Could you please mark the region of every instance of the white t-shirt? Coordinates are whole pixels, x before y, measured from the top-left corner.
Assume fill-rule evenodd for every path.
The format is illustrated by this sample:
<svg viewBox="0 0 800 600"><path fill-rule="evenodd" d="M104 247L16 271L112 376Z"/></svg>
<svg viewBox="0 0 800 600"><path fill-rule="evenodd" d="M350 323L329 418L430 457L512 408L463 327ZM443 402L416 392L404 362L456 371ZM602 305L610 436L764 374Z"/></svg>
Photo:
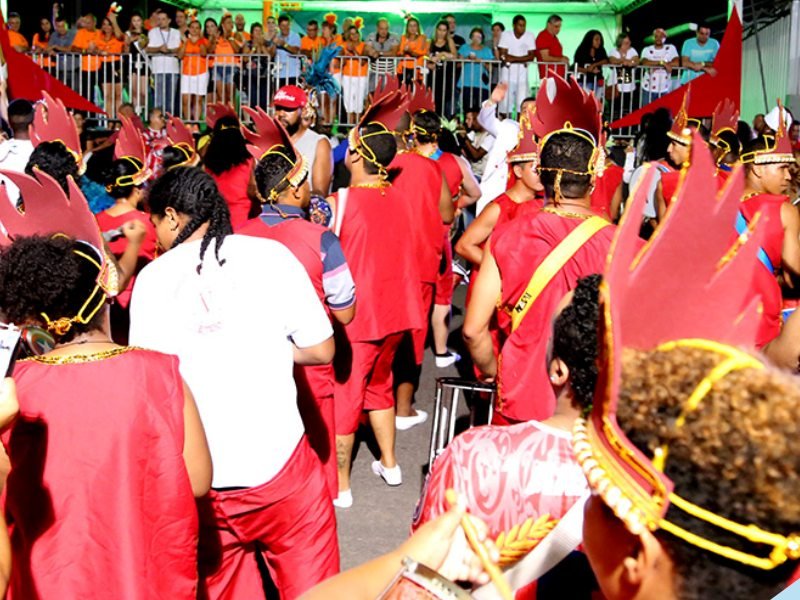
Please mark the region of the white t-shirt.
<svg viewBox="0 0 800 600"><path fill-rule="evenodd" d="M9 139L0 143L0 169L5 170L22 173L24 172L34 148L32 142L28 140ZM0 182L5 184L8 197L12 205L16 207L19 199L19 188L5 177L0 177Z"/></svg>
<svg viewBox="0 0 800 600"><path fill-rule="evenodd" d="M482 149L486 151L486 154L480 159L474 162L470 161L473 172L477 177L482 178L491 148L494 144L495 138L486 131L482 131L478 132L470 131L467 136L467 137L476 149Z"/></svg>
<svg viewBox="0 0 800 600"><path fill-rule="evenodd" d="M176 29L171 28L166 32L157 27L148 31L148 48L158 48L165 44L169 50L177 50L182 44L180 32ZM155 74L165 74L172 73L176 74L180 72L179 62L176 56L172 55L149 54L150 59L151 71Z"/></svg>
<svg viewBox="0 0 800 600"><path fill-rule="evenodd" d="M666 69L654 67L648 67L642 71L642 88L646 91L658 92L661 93L670 91L671 87L671 77L669 73ZM677 49L672 44L664 44L661 48L657 48L653 45L645 47L642 52L642 60L658 61L663 61L667 63L679 57Z"/></svg>
<svg viewBox="0 0 800 600"><path fill-rule="evenodd" d="M498 45L499 48L505 48L509 56L521 57L526 55L536 49L535 37L531 32L527 31L519 38L515 37L514 31L510 29L502 32ZM514 63L508 66L508 75L512 81L516 81L522 77L527 77L529 63Z"/></svg>
<svg viewBox="0 0 800 600"><path fill-rule="evenodd" d="M131 315L130 344L179 356L182 376L194 394L205 429L214 467L213 487L256 486L271 480L290 458L305 430L298 410L293 371L293 341L299 348L320 344L332 335L331 324L302 265L281 243L248 236L230 235L224 240L219 257L226 261L221 267L216 260L213 241L207 249L200 275L197 271L201 241L186 242L160 256L137 275L130 307Z"/></svg>
<svg viewBox="0 0 800 600"><path fill-rule="evenodd" d="M485 101L478 116L478 121L485 130L495 138L492 146L487 155L482 178L480 184L481 196L476 205L476 214L480 214L484 207L501 194L505 192L508 176L508 166L506 160L507 154L518 144L520 127L518 122L509 118L501 120L496 116L496 106L489 101Z"/></svg>
<svg viewBox="0 0 800 600"><path fill-rule="evenodd" d="M619 92L630 92L634 90L636 85L634 79L632 67L624 67L620 65L609 65L610 72L610 76L608 81L610 86L616 84ZM609 52L609 58L629 60L638 57L638 53L634 48L630 47L624 56L620 52L616 47Z"/></svg>

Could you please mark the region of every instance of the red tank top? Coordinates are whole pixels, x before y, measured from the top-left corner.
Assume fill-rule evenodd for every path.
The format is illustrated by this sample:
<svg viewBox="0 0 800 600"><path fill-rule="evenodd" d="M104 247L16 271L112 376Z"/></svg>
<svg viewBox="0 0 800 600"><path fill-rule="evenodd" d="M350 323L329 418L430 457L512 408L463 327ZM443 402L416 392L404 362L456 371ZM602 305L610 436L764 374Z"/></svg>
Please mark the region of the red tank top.
<svg viewBox="0 0 800 600"><path fill-rule="evenodd" d="M759 212L762 219L766 219L766 231L761 245L775 270L779 269L782 261L782 254L784 231L781 215L781 206L789 199L785 196L760 194L742 201L740 211L749 224ZM754 295L758 293L762 297L763 309L757 339L757 347L761 347L776 337L780 333L781 325L782 294L775 275L759 262L754 277L752 289Z"/></svg>
<svg viewBox="0 0 800 600"><path fill-rule="evenodd" d="M439 207L443 175L437 163L430 159L413 152L399 152L389 167L398 171L393 181L393 185L406 199L404 205L408 210L413 226L410 233L411 242L423 283L432 283L436 281L442 253L441 231L443 225Z"/></svg>
<svg viewBox="0 0 800 600"><path fill-rule="evenodd" d="M680 171L676 170L672 170L661 174L662 192L666 207L668 208L671 204L674 196L677 190L678 184L680 180Z"/></svg>
<svg viewBox="0 0 800 600"><path fill-rule="evenodd" d="M404 251L414 224L404 203L408 201L401 189L391 185L383 189L351 187L347 189L347 200L343 206L340 192L333 194L342 222L339 238L358 292L358 305L354 319L345 327L350 341L379 341L393 333L424 328L424 323L419 271L412 252Z"/></svg>
<svg viewBox="0 0 800 600"><path fill-rule="evenodd" d="M552 416L555 408L555 397L547 375L546 354L552 328L552 316L556 307L565 294L576 286L578 279L596 273L602 273L616 227L610 226L601 230L586 242L567 262L540 294L517 329L509 335L502 347L498 369L498 410L505 416L518 421L543 420ZM500 273L502 284L500 310L511 310L521 297L536 269L550 252L583 220L565 217L542 211L525 212L493 232L491 249Z"/></svg>
<svg viewBox="0 0 800 600"><path fill-rule="evenodd" d="M436 160L438 163L447 182L449 190L454 201L458 196L463 180L463 173L461 169L456 156L447 152L441 152Z"/></svg>
<svg viewBox="0 0 800 600"><path fill-rule="evenodd" d="M196 597L198 524L196 507L183 457L184 431L183 412L184 396L177 358L146 350L127 349L118 355L93 362L51 365L35 361L20 361L15 372L20 408L19 418L1 436L12 465L6 488L6 512L10 520L13 565L8 598L140 598L155 597L192 599Z"/></svg>
<svg viewBox="0 0 800 600"><path fill-rule="evenodd" d="M252 158L243 163L236 165L227 171L218 175L210 173L229 208L232 227L236 229L247 221L252 204L247 192L253 168L253 160Z"/></svg>
<svg viewBox="0 0 800 600"><path fill-rule="evenodd" d="M622 182L624 169L616 164L612 164L604 167L603 175L595 180L595 187L591 195L591 206L593 210L607 218L610 216L610 206L615 192Z"/></svg>

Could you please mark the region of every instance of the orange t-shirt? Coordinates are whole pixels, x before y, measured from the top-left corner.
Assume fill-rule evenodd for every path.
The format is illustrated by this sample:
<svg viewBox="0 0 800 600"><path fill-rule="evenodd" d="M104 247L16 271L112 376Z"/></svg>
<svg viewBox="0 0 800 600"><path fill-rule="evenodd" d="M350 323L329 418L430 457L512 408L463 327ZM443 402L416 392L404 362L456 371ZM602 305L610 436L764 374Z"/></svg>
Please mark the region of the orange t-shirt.
<svg viewBox="0 0 800 600"><path fill-rule="evenodd" d="M205 38L201 38L195 43L187 38L185 42L184 57L182 63L182 75L193 76L200 75L208 71L208 59L200 55L201 48L208 46L208 40Z"/></svg>
<svg viewBox="0 0 800 600"><path fill-rule="evenodd" d="M240 34L242 37L242 41L250 41L251 39L251 34L245 31L237 32L236 30L235 35Z"/></svg>
<svg viewBox="0 0 800 600"><path fill-rule="evenodd" d="M301 51L311 51L313 55L315 53L325 46L325 40L320 35L313 39L308 36L302 36L300 47Z"/></svg>
<svg viewBox="0 0 800 600"><path fill-rule="evenodd" d="M108 55L102 57L102 62L107 63L120 62L120 54L122 54L124 46L124 42L118 39L112 35L110 39L106 40L102 34L101 34L98 41L96 42L99 51L104 51L108 53Z"/></svg>
<svg viewBox="0 0 800 600"><path fill-rule="evenodd" d="M8 29L9 40L12 47L19 46L26 50L30 47L29 46L27 39L21 34L17 32Z"/></svg>
<svg viewBox="0 0 800 600"><path fill-rule="evenodd" d="M82 51L86 51L93 41L98 47L102 42L102 35L100 31L96 29L92 31L85 29L79 29L76 34L72 45ZM97 71L100 67L101 61L99 57L86 55L81 58L81 71Z"/></svg>
<svg viewBox="0 0 800 600"><path fill-rule="evenodd" d="M345 45L342 52L343 59L342 76L358 77L368 75L369 65L369 60L364 55L365 42L360 42L355 48L354 52L347 49L349 48Z"/></svg>
<svg viewBox="0 0 800 600"><path fill-rule="evenodd" d="M428 49L428 44L427 40L424 36L420 35L413 41L409 40L406 35L403 35L398 50L398 56L403 57L405 51L409 50L415 54L418 58L407 58L406 60L398 61L398 73L400 73L405 69L413 69L417 66L423 66L423 57Z"/></svg>
<svg viewBox="0 0 800 600"><path fill-rule="evenodd" d="M235 53L232 44L227 39L219 38L214 53L216 57L215 62L216 65L233 65L237 64L237 59L234 55Z"/></svg>
<svg viewBox="0 0 800 600"><path fill-rule="evenodd" d="M54 62L50 56L46 54L38 54L35 58L36 63L40 66L45 67L50 67L54 66ZM48 41L40 39L40 34L36 33L33 37L32 46L35 48L46 51L48 47Z"/></svg>

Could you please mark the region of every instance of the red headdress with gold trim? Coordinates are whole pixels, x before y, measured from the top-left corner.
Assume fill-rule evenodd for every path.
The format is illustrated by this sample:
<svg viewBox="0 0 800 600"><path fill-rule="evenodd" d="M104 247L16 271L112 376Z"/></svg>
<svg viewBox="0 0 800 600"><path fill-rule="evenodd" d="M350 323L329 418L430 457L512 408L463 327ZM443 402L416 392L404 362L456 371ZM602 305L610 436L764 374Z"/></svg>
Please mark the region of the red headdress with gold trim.
<svg viewBox="0 0 800 600"><path fill-rule="evenodd" d="M61 100L54 98L43 90L44 101L36 104L33 122L29 129L31 141L34 147L43 142L61 142L74 157L81 174L85 169L82 163L83 158L79 132L73 118Z"/></svg>
<svg viewBox="0 0 800 600"><path fill-rule="evenodd" d="M196 146L195 139L191 131L180 118L174 116L169 118L166 124L167 137L172 146L180 150L185 156L185 160L170 168L174 168L187 165L193 161L196 155Z"/></svg>
<svg viewBox="0 0 800 600"><path fill-rule="evenodd" d="M418 111L423 110L430 112L435 112L436 108L432 89L428 88L418 83L415 83L409 95L407 110L412 116Z"/></svg>
<svg viewBox="0 0 800 600"><path fill-rule="evenodd" d="M744 183L742 168L737 166L718 196L713 159L696 131L691 145L692 159L678 190L677 199L648 244L641 248L638 235L653 171L647 172L635 190L613 243L601 285L602 331L601 367L591 418L577 420L572 436L576 456L592 488L633 534L662 529L691 544L734 561L769 570L791 557L797 558L798 540L733 522L685 500L686 489L678 489L665 472L670 450L666 444L647 454L631 442L617 422L617 404L622 381L622 351L627 348L644 351L688 347L711 349L727 357L712 369L684 402L681 415L666 426L680 429L688 413L703 410L702 400L714 384L732 371L747 368L765 368L758 359L737 347L754 347L759 319L759 299L751 299L747 284L759 266L757 256L764 230L758 223L732 246L734 228ZM670 507L685 513L689 522L695 519L718 529L726 541L732 535L742 537L742 548L750 548L750 541L773 547L768 559L762 558L681 527L666 518Z"/></svg>
<svg viewBox="0 0 800 600"><path fill-rule="evenodd" d="M244 128L243 133L248 142L248 149L257 162L268 156L275 155L283 157L287 162L289 167L282 180L287 182L291 187L298 187L308 177L309 165L305 158L294 146L288 133L279 121L270 116L261 108L242 107L250 116L254 125L254 131ZM283 189L280 183L269 191L268 197L263 201L272 202Z"/></svg>
<svg viewBox="0 0 800 600"><path fill-rule="evenodd" d="M146 167L146 149L141 133L132 120L121 115L122 125L115 142L114 159L129 161L137 170L134 174L119 176L113 183L106 186L108 191L117 186L142 185L151 177L152 171Z"/></svg>
<svg viewBox="0 0 800 600"><path fill-rule="evenodd" d="M718 142L717 137L722 131L731 131L735 133L738 127L739 113L734 104L730 99L727 98L717 104L712 117L712 122L710 138L714 143Z"/></svg>
<svg viewBox="0 0 800 600"><path fill-rule="evenodd" d="M688 109L691 90L691 85L688 85L683 98L681 106L673 121L671 128L667 135L671 140L685 146L691 145L692 140L692 129L698 129L701 123L698 119L690 118L688 114Z"/></svg>
<svg viewBox="0 0 800 600"><path fill-rule="evenodd" d="M68 196L56 180L37 168L34 168L34 176L8 171L0 171L2 175L14 183L19 189L24 200L25 212L21 213L9 202L4 185L0 187L0 222L8 233L0 243L12 242L20 237L37 235L42 236L66 235L82 242L93 251L90 253L75 252L94 265L98 268L96 285L77 315L42 315L50 331L63 336L75 322L88 323L105 303L106 298L115 296L119 291L119 277L114 263L106 254L101 232L84 196L76 182L68 177Z"/></svg>
<svg viewBox="0 0 800 600"><path fill-rule="evenodd" d="M766 147L761 150L757 150L742 154L740 158L742 163L765 164L795 164L796 160L792 151L791 143L786 132L784 110L782 102L778 98L779 114L779 127L775 135L766 135L762 136L766 141Z"/></svg>
<svg viewBox="0 0 800 600"><path fill-rule="evenodd" d="M220 119L224 117L234 117L238 120L238 116L235 110L231 105L225 103L218 102L212 103L207 106L206 115L206 123L209 128L213 129L218 121Z"/></svg>
<svg viewBox="0 0 800 600"><path fill-rule="evenodd" d="M507 160L510 163L515 163L535 161L538 162L538 154L539 150L532 122L535 117L535 105L533 108L529 107L525 114L521 115L519 124L520 128L517 146L508 153Z"/></svg>

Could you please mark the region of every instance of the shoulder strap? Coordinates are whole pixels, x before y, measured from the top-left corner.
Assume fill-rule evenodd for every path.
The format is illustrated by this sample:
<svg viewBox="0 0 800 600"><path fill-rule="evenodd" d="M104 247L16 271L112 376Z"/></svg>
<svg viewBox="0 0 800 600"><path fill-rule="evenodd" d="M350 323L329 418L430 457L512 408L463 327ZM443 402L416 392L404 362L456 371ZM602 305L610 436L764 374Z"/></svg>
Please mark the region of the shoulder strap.
<svg viewBox="0 0 800 600"><path fill-rule="evenodd" d="M739 211L735 225L736 231L739 236L749 236L749 225L747 220L743 213ZM771 275L775 275L775 268L772 263L763 247L759 247L757 253L757 257L763 266L768 270Z"/></svg>
<svg viewBox="0 0 800 600"><path fill-rule="evenodd" d="M586 243L599 231L610 225L608 221L598 216L593 216L583 222L569 233L545 258L535 271L528 285L511 313L512 327L512 332L518 328L532 305L547 285L560 270L577 252Z"/></svg>

